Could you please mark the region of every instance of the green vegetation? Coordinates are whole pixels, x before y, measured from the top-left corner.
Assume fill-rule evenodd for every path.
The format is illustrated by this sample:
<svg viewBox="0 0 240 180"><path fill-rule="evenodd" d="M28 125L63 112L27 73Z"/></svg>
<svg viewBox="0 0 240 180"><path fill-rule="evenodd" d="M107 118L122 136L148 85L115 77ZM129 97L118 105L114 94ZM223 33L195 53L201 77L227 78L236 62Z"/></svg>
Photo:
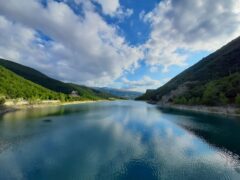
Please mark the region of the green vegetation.
<svg viewBox="0 0 240 180"><path fill-rule="evenodd" d="M7 99L20 99L27 100L31 103L35 103L42 100L59 100L63 102L68 101L96 100L107 99L111 96L107 94L105 94L100 92L86 87L73 84L66 84L66 85L74 90L78 93L78 96L72 96L67 94L56 92L53 91L32 82L23 78L7 69L1 66L0 67L0 104L4 104L6 98Z"/></svg>
<svg viewBox="0 0 240 180"><path fill-rule="evenodd" d="M235 102L239 107L240 105L240 95L238 94L235 100Z"/></svg>
<svg viewBox="0 0 240 180"><path fill-rule="evenodd" d="M47 89L41 86L27 80L21 77L1 66L0 67L0 94L2 94L0 100L1 98L0 102L2 105L5 101L5 97L7 99L18 99L22 98L22 99L31 101L44 100L58 100L60 99L64 101L67 100L67 96L61 93L57 93Z"/></svg>
<svg viewBox="0 0 240 180"><path fill-rule="evenodd" d="M180 97L177 97L172 101L176 104L184 104L188 103L188 102L186 98L182 96L178 96Z"/></svg>
<svg viewBox="0 0 240 180"><path fill-rule="evenodd" d="M240 92L240 73L235 73L235 74L210 82L200 86L195 86L195 88L191 89L190 89L185 93L179 97L175 97L173 101L173 103L177 104L181 104L194 105L201 104L213 106L231 104L235 104L235 103L240 105L240 96L236 93ZM196 89L200 89L199 90L196 94Z"/></svg>
<svg viewBox="0 0 240 180"><path fill-rule="evenodd" d="M76 84L69 83L68 85L78 92L79 96L84 100L99 100L106 99L117 98L112 95L98 91L99 90L92 89L85 86L81 86Z"/></svg>
<svg viewBox="0 0 240 180"><path fill-rule="evenodd" d="M151 90L147 91L144 95L138 98L138 100L161 101L163 96L167 95L174 90L176 90L182 85L188 84L187 85L188 90L182 94L169 99L169 102L172 102L176 104L182 104L195 105L200 104L216 106L220 105L233 104L239 104L240 99L238 95L237 95L240 91L240 87L239 83L240 79L240 37L237 38L217 51L203 59L196 64L181 73L177 76L161 87L155 90Z"/></svg>
<svg viewBox="0 0 240 180"><path fill-rule="evenodd" d="M34 69L22 65L14 62L2 59L0 59L0 65L11 71L27 80L31 81L44 87L53 91L60 92L67 94L70 94L74 89L68 86L67 84L57 80L51 78Z"/></svg>
<svg viewBox="0 0 240 180"><path fill-rule="evenodd" d="M4 104L5 102L5 97L1 96L0 97L0 106Z"/></svg>
<svg viewBox="0 0 240 180"><path fill-rule="evenodd" d="M36 92L37 91L31 92L25 88L26 92L22 93L24 91L19 91L19 93L17 93L13 90L10 91L12 92L8 92L8 99L10 95L12 98L17 97L21 97L25 99L58 99L62 101L67 101L90 100L96 100L105 99L116 98L116 97L106 93L103 93L97 90L84 86L77 85L75 84L65 83L51 78L34 69L6 60L2 59L0 59L0 66L4 67L9 70L25 79L30 81L38 85L42 88L49 89L51 93L49 93L42 93L46 95L42 95L35 94ZM71 91L77 91L79 97L74 97L69 95L73 92ZM25 86L20 84L19 84L19 86ZM4 87L5 88L1 87L2 89L6 88L6 86ZM17 89L19 88L21 87L17 87ZM7 87L10 88L11 86Z"/></svg>

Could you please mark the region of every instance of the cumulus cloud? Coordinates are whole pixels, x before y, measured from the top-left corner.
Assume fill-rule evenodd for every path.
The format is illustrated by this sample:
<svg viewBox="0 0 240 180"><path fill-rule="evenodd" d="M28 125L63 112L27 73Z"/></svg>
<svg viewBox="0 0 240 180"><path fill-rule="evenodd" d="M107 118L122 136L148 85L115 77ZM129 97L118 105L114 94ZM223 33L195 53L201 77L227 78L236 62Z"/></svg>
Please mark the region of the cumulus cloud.
<svg viewBox="0 0 240 180"><path fill-rule="evenodd" d="M1 48L7 47L14 52L4 53L4 49L0 52L4 58L8 58L21 61L21 63L29 65L30 64L48 74L51 74L58 79L91 85L105 85L122 75L125 70L130 70L137 66L137 62L142 56L141 51L136 47L131 47L126 43L124 38L117 34L116 27L108 25L92 8L84 8L84 17L76 15L69 6L62 2L48 1L47 7L42 6L38 1L30 0L26 0L19 4L19 1L11 0L7 2L0 0L0 11L1 17L9 26L14 33L8 33L8 29L5 30L6 34L2 34L5 38L5 44L0 44ZM50 37L53 41L40 44L42 46L38 48L39 42L39 38L36 30L40 31ZM18 32L14 27L21 27L23 31L31 31L31 38L24 39L25 33ZM24 46L19 45L15 48L11 48L12 44L7 44L10 40L14 41L18 43L24 40ZM30 50L35 51L29 53Z"/></svg>
<svg viewBox="0 0 240 180"><path fill-rule="evenodd" d="M124 18L131 16L133 14L133 10L128 8L125 8L121 6L119 0L94 0L92 1L96 2L101 5L102 9L102 11L105 15L109 15L111 17L115 17L119 19L120 21L124 20Z"/></svg>
<svg viewBox="0 0 240 180"><path fill-rule="evenodd" d="M187 0L176 1L172 0L164 0L159 3L152 12L145 15L142 13L140 17L146 22L150 22L152 29L150 38L144 46L146 49L146 56L148 64L152 65L159 65L164 66L164 70L167 71L168 67L172 65L184 65L189 53L181 53L181 50L193 51L213 51L219 48L226 43L240 35L240 0L228 0L230 1L222 0L217 1L211 0L201 0L197 1Z"/></svg>
<svg viewBox="0 0 240 180"><path fill-rule="evenodd" d="M124 77L125 72L132 72L139 67L139 60L144 60L150 67L150 72L155 72L162 68L163 72L167 72L169 67L174 65L181 66L186 65L186 61L189 53L200 51L214 51L240 34L240 0L231 0L227 1L223 0L216 1L212 0L201 0L197 1L187 0L178 1L170 0L163 0L151 11L147 13L143 10L138 17L151 26L151 30L149 38L146 43L136 46L128 44L126 39L117 32L123 30L118 25L108 24L104 18L96 11L96 3L100 5L103 14L112 18L117 18L121 20L132 15L134 10L122 7L119 0L71 0L71 4L75 2L76 9L72 9L66 0L59 2L52 0L47 0L46 6L42 5L39 0L25 0L20 3L16 0L0 1L0 57L16 61L23 64L33 67L51 76L60 80L67 81L94 86L106 86L113 83L118 78ZM154 80L145 75L141 81L130 81L126 79L121 82L126 88L135 89L155 88L160 86L165 80ZM77 9L81 9L81 13L76 12Z"/></svg>
<svg viewBox="0 0 240 180"><path fill-rule="evenodd" d="M150 78L152 77L146 76L142 76L144 77L139 80L131 81L125 78L122 79L122 80L124 84L126 89L134 90L136 91L140 91L142 92L146 90L146 86L149 89L155 89L160 86L167 82L169 79L170 78L165 78L161 80L157 80Z"/></svg>
<svg viewBox="0 0 240 180"><path fill-rule="evenodd" d="M100 4L101 4L103 11L105 14L112 15L117 11L120 6L119 0L94 0L97 2Z"/></svg>

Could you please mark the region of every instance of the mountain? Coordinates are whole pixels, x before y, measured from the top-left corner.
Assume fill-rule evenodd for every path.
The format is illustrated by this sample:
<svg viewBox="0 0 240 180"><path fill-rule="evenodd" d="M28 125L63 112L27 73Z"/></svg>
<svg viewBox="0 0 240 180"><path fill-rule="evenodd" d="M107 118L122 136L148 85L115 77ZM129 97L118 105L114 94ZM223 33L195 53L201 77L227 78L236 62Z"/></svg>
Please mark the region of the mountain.
<svg viewBox="0 0 240 180"><path fill-rule="evenodd" d="M91 88L84 86L71 83L68 83L69 86L73 88L78 92L81 97L85 97L89 99L90 97L90 99L94 97L94 99L115 99L120 98L110 93L99 91L101 90L96 90L95 88Z"/></svg>
<svg viewBox="0 0 240 180"><path fill-rule="evenodd" d="M65 83L47 76L44 74L32 68L13 62L8 60L0 59L0 66L4 67L9 70L23 78L41 86L46 88L55 92L62 93L68 95L75 91L81 96L81 99L94 100L101 99L105 99L112 98L112 96L108 94L104 94L91 88L85 86L81 86L76 84Z"/></svg>
<svg viewBox="0 0 240 180"><path fill-rule="evenodd" d="M134 99L138 97L143 94L143 93L135 91L131 91L119 89L110 88L106 87L102 87L100 88L95 88L95 89L100 91L104 93L111 94L111 95L126 99Z"/></svg>
<svg viewBox="0 0 240 180"><path fill-rule="evenodd" d="M204 58L196 64L182 72L167 83L161 87L155 90L149 90L143 95L137 98L139 100L144 100L167 103L190 104L196 104L219 105L232 103L233 104L237 101L237 97L240 96L240 81L239 77L240 69L240 37L239 37L232 41L215 52Z"/></svg>
<svg viewBox="0 0 240 180"><path fill-rule="evenodd" d="M45 88L41 86L23 78L14 73L0 65L0 98L4 97L8 99L14 99L21 98L29 100L39 99L42 100L65 100L66 96L62 93L58 93Z"/></svg>
<svg viewBox="0 0 240 180"><path fill-rule="evenodd" d="M47 88L57 92L61 92L66 94L70 94L73 90L73 88L62 82L49 77L38 71L34 69L17 63L10 61L2 59L0 59L0 65L8 69L22 77L35 83L43 86Z"/></svg>

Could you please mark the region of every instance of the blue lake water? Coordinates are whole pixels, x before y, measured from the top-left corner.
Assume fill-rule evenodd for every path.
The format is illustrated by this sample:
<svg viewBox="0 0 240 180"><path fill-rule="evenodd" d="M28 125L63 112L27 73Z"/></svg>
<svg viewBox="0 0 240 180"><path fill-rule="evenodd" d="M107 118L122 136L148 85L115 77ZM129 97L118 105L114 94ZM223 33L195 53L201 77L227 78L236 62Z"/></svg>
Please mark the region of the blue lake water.
<svg viewBox="0 0 240 180"><path fill-rule="evenodd" d="M0 116L0 180L17 179L47 180L52 179L62 180L73 179L145 179L149 180L154 179L196 179L205 180L232 179L240 180L240 119L176 111L159 109L155 106L143 102L125 101L115 101L113 102L101 102L85 104L42 108L18 111Z"/></svg>

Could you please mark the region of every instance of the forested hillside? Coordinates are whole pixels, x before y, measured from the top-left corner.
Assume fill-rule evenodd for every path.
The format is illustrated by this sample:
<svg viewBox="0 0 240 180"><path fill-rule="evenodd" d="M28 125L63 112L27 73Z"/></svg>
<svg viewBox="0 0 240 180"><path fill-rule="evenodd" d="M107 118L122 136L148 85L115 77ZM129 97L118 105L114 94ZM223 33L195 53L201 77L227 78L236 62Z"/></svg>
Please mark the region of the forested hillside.
<svg viewBox="0 0 240 180"><path fill-rule="evenodd" d="M161 87L153 91L149 91L142 96L137 99L142 100L146 100L158 102L158 101L182 104L196 104L219 105L231 103L235 104L237 100L240 93L239 85L240 61L240 36L238 38L229 43L217 51L203 59L177 76Z"/></svg>
<svg viewBox="0 0 240 180"><path fill-rule="evenodd" d="M24 78L42 86L57 92L60 92L68 94L74 89L70 87L66 84L60 81L53 79L34 69L14 62L2 59L0 59L0 65L1 65L15 73Z"/></svg>
<svg viewBox="0 0 240 180"><path fill-rule="evenodd" d="M59 93L63 93L66 95L68 95L72 93L72 91L77 91L77 92L81 98L82 99L87 100L108 99L114 97L109 94L101 92L85 86L75 85L77 84L66 83L59 81L49 77L42 73L32 68L10 61L2 59L0 59L0 65L20 76L28 80L41 86L51 90Z"/></svg>
<svg viewBox="0 0 240 180"><path fill-rule="evenodd" d="M109 93L105 93L98 90L93 89L95 88L90 88L85 86L69 83L68 85L73 88L78 92L81 97L88 99L92 99L97 100L101 99L105 99L120 98Z"/></svg>
<svg viewBox="0 0 240 180"><path fill-rule="evenodd" d="M9 99L14 99L21 98L27 100L37 100L35 99L44 100L60 100L64 101L68 98L67 97L66 95L62 93L58 93L47 89L43 87L25 79L21 77L1 66L0 67L0 94L1 100L4 96L4 98Z"/></svg>

